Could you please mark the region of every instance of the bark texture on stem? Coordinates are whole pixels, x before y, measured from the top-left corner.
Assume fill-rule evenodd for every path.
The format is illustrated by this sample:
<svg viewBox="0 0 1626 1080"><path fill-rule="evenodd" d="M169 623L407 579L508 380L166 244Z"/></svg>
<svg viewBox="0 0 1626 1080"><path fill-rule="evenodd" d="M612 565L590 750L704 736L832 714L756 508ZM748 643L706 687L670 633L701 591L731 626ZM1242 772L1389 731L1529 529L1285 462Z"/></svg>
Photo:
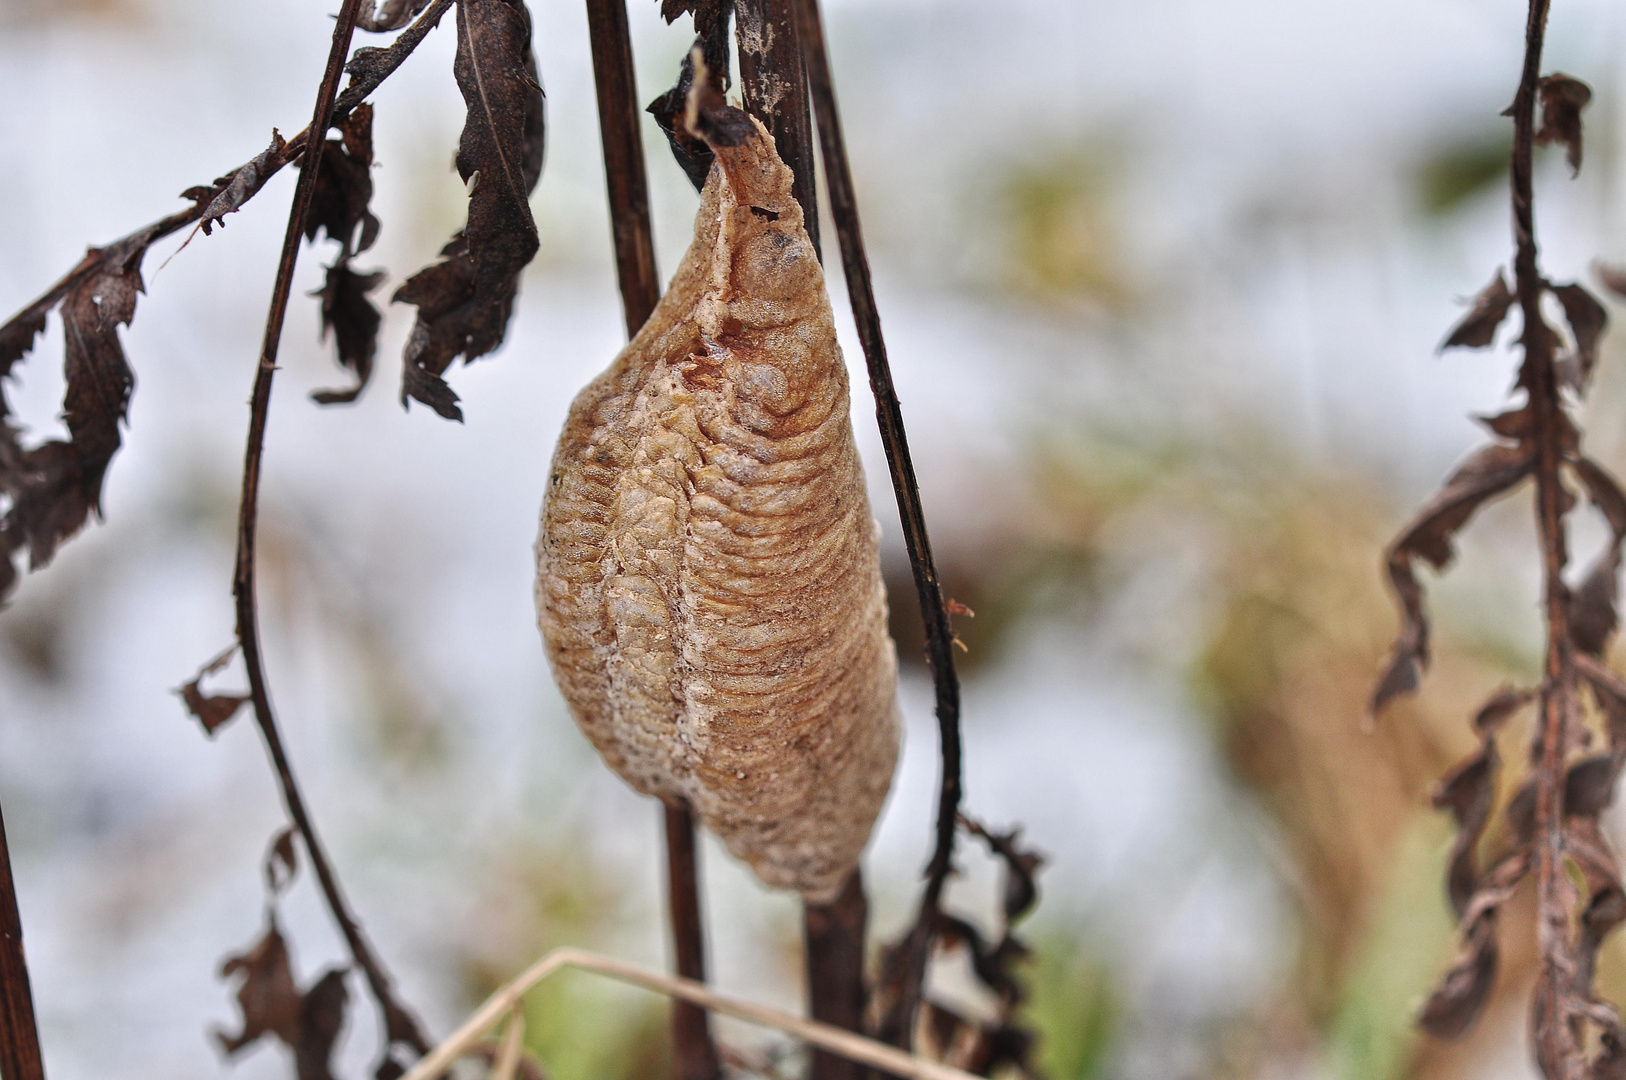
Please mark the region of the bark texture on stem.
<svg viewBox="0 0 1626 1080"><path fill-rule="evenodd" d="M803 211L804 226L816 252L822 254L817 208L814 137L807 78L793 0L735 0L736 35L742 95L746 111L761 121L774 139L778 154L796 177L792 192Z"/></svg>
<svg viewBox="0 0 1626 1080"><path fill-rule="evenodd" d="M677 974L700 983L707 982L696 825L688 808L662 802L667 859L668 902ZM722 1075L720 1060L711 1034L708 1012L699 1006L683 1001L673 1001L672 1018L677 1080L716 1080Z"/></svg>
<svg viewBox="0 0 1626 1080"><path fill-rule="evenodd" d="M21 920L3 817L0 817L0 1076L7 1080L44 1080L42 1055L24 949Z"/></svg>
<svg viewBox="0 0 1626 1080"><path fill-rule="evenodd" d="M804 910L804 937L810 1012L813 1019L862 1033L866 995L864 964L868 907L860 870L854 872L840 895L829 905L807 905ZM809 1080L865 1080L872 1075L866 1067L845 1057L814 1050Z"/></svg>

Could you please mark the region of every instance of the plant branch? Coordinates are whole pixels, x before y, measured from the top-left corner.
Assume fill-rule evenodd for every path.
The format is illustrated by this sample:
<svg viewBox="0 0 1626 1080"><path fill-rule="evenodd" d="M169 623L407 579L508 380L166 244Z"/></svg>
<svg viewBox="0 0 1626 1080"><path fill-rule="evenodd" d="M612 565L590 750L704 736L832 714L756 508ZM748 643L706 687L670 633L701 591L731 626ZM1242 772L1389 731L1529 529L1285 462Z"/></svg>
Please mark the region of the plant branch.
<svg viewBox="0 0 1626 1080"><path fill-rule="evenodd" d="M302 838L325 899L381 1011L385 1029L385 1058L397 1043L404 1043L422 1055L429 1047L416 1019L394 998L388 974L368 944L356 918L344 899L296 781L271 708L258 633L256 583L256 537L258 500L266 429L276 360L295 268L318 174L314 167L300 172L284 238L251 399L251 415L243 473L243 487L238 523L238 546L233 585L238 636L247 673L253 710L277 775L286 809ZM324 124L333 115L339 82L363 0L343 0L309 131L325 131Z"/></svg>
<svg viewBox="0 0 1626 1080"><path fill-rule="evenodd" d="M7 1080L44 1080L44 1068L24 948L20 915L3 818L0 818L0 1075Z"/></svg>
<svg viewBox="0 0 1626 1080"><path fill-rule="evenodd" d="M941 771L934 846L918 917L910 933L904 993L896 1020L881 1036L901 1047L910 1045L921 988L936 931L943 887L952 870L958 808L962 792L962 758L959 686L952 653L953 632L938 580L897 394L892 381L861 233L853 183L838 115L818 0L794 0L822 151L833 221L839 240L852 308L876 403L878 423L896 498L925 628L926 651L933 675L941 755Z"/></svg>
<svg viewBox="0 0 1626 1080"><path fill-rule="evenodd" d="M815 251L822 260L817 201L813 124L810 111L806 67L801 46L793 0L735 0L736 35L742 95L745 110L762 122L772 137L781 160L791 169L794 178L792 194L803 210L804 224Z"/></svg>
<svg viewBox="0 0 1626 1080"><path fill-rule="evenodd" d="M806 905L804 909L804 944L810 1014L813 1018L847 1030L862 1033L866 998L864 967L868 906L860 870L855 869L839 896L828 905ZM850 1059L815 1050L809 1075L810 1080L864 1080L869 1071Z"/></svg>
<svg viewBox="0 0 1626 1080"><path fill-rule="evenodd" d="M569 947L550 952L513 980L493 993L462 1026L406 1073L402 1080L435 1080L471 1049L534 987L560 970L571 968L591 972L680 999L724 1015L784 1031L821 1050L837 1054L906 1080L978 1080L973 1074L896 1049L860 1035L741 999L719 994L692 980L670 977L612 958Z"/></svg>
<svg viewBox="0 0 1626 1080"><path fill-rule="evenodd" d="M74 268L0 328L1 332L31 315L44 313L55 307L79 281L100 269L106 252L120 250L126 241L150 232L149 243L173 234L198 221L214 198L225 192L246 162L212 183L200 187L209 193L195 200L193 206L158 219L105 246L91 249ZM389 47L357 50L357 59L367 58L366 65L351 64L356 68L345 91L337 97L329 112L329 126L363 102L402 64L455 1L437 0L413 23L399 34ZM269 163L265 178L302 159L312 128L307 127L287 141L282 157Z"/></svg>
<svg viewBox="0 0 1626 1080"><path fill-rule="evenodd" d="M590 38L619 288L628 338L635 336L656 306L661 292L655 261L644 155L639 135L640 116L631 43L624 0L587 0ZM695 823L687 806L662 803L668 875L668 905L678 974L703 983L706 976L704 927L701 912ZM723 1073L706 1011L681 1001L674 1006L671 1021L678 1080L714 1080Z"/></svg>

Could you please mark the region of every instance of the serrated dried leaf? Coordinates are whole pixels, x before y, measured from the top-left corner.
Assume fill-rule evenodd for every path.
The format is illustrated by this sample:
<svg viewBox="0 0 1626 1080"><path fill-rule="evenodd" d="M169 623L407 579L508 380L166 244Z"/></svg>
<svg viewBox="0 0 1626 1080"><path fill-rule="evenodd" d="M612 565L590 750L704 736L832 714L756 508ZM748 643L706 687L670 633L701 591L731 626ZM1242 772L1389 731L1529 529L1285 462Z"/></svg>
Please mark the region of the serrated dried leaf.
<svg viewBox="0 0 1626 1080"><path fill-rule="evenodd" d="M441 376L459 354L468 362L495 350L503 341L522 272L540 245L527 200L541 174L544 142L544 100L531 47L531 19L523 0L462 0L457 6L458 46L453 70L468 109L456 161L459 174L471 187L467 225L441 251L442 260L416 273L399 288L392 299L416 305L419 313L405 350L402 403L416 399L446 418L462 420L457 397Z"/></svg>
<svg viewBox="0 0 1626 1080"><path fill-rule="evenodd" d="M298 870L297 850L295 845L296 833L292 826L283 828L274 838L262 862L262 870L269 893L274 896L280 894L290 885Z"/></svg>
<svg viewBox="0 0 1626 1080"><path fill-rule="evenodd" d="M60 312L64 327L66 388L62 414L70 435L69 441L51 440L31 449L24 449L0 391L0 495L10 500L0 521L0 601L15 584L14 553L27 548L31 570L48 565L59 544L79 531L92 514L100 515L100 495L107 467L121 444L121 432L134 382L117 329L132 319L143 284L139 267L155 232L151 227L106 248L88 253L84 265L91 267L62 297ZM40 317L32 309L7 326L7 349L31 345ZM8 371L15 356L4 364Z"/></svg>
<svg viewBox="0 0 1626 1080"><path fill-rule="evenodd" d="M1473 725L1480 739L1479 749L1454 767L1438 784L1432 796L1433 806L1451 811L1458 830L1451 852L1447 880L1447 891L1454 911L1461 920L1481 885L1477 856L1478 844L1484 832L1496 794L1496 776L1500 762L1494 738L1506 722L1535 698L1535 691L1505 687L1496 692L1475 714Z"/></svg>
<svg viewBox="0 0 1626 1080"><path fill-rule="evenodd" d="M324 339L330 331L334 339L339 365L355 375L355 385L347 389L315 391L310 397L319 404L328 405L354 401L368 384L373 368L382 316L366 295L380 285L386 276L381 270L362 274L351 270L348 259L342 259L327 269L324 287L315 294L320 297Z"/></svg>
<svg viewBox="0 0 1626 1080"><path fill-rule="evenodd" d="M1369 708L1375 714L1392 698L1415 689L1429 658L1428 626L1421 585L1413 571L1413 559L1420 558L1442 571L1452 559L1454 535L1485 502L1510 490L1533 469L1533 449L1526 443L1513 445L1495 444L1482 448L1452 474L1445 486L1425 505L1390 548L1386 559L1391 585L1402 608L1403 627L1375 691Z"/></svg>
<svg viewBox="0 0 1626 1080"><path fill-rule="evenodd" d="M1560 73L1542 77L1538 85L1542 122L1534 137L1537 144L1544 145L1561 142L1566 148L1566 157L1573 174L1578 174L1582 161L1583 128L1580 113L1591 100L1592 92L1585 82Z"/></svg>
<svg viewBox="0 0 1626 1080"><path fill-rule="evenodd" d="M302 998L293 979L287 948L274 917L270 916L265 934L248 952L227 958L220 970L221 979L242 977L236 995L242 1014L241 1030L235 1036L216 1030L215 1035L225 1053L230 1057L270 1033L291 1047L298 1045Z"/></svg>
<svg viewBox="0 0 1626 1080"><path fill-rule="evenodd" d="M215 224L223 226L224 217L236 211L264 186L267 180L287 162L286 150L287 144L278 131L273 129L271 145L233 173L227 188L212 199L199 220L198 226L206 236L210 235Z"/></svg>
<svg viewBox="0 0 1626 1080"><path fill-rule="evenodd" d="M341 138L324 140L305 233L307 241L314 241L319 230L342 245L344 258L371 248L379 232L379 221L370 209L373 186L371 175L373 160L372 135L373 107L365 102L351 111L339 125Z"/></svg>
<svg viewBox="0 0 1626 1080"><path fill-rule="evenodd" d="M1465 910L1463 945L1451 968L1425 1004L1419 1016L1420 1025L1436 1037L1454 1039L1466 1033L1481 1013L1493 984L1498 963L1496 932L1497 914L1519 882L1529 871L1532 861L1527 850L1505 857L1489 874Z"/></svg>
<svg viewBox="0 0 1626 1080"><path fill-rule="evenodd" d="M695 11L695 41L682 61L678 78L673 87L652 101L646 109L666 135L674 158L697 192L703 189L714 159L713 151L695 125L686 121L697 80L708 92L704 108L715 109L723 104L723 96L731 84L728 27L734 0L704 0L700 4L670 3L663 10L668 22L691 8Z"/></svg>
<svg viewBox="0 0 1626 1080"><path fill-rule="evenodd" d="M344 1024L349 995L346 983L347 969L328 969L304 995L300 1004L297 1042L295 1046L296 1080L333 1080L331 1061L333 1051Z"/></svg>
<svg viewBox="0 0 1626 1080"><path fill-rule="evenodd" d="M1500 267L1491 282L1474 297L1470 311L1453 329L1439 347L1440 352L1452 347L1483 348L1493 344L1496 331L1505 318L1514 299Z"/></svg>
<svg viewBox="0 0 1626 1080"><path fill-rule="evenodd" d="M428 6L429 0L387 0L375 9L374 4L369 0L356 23L358 29L376 33L393 31L402 28Z"/></svg>
<svg viewBox="0 0 1626 1080"><path fill-rule="evenodd" d="M1603 306L1589 291L1579 284L1572 283L1552 287L1550 291L1558 298L1564 310L1576 344L1575 357L1575 374L1568 383L1576 393L1585 393L1597 358L1598 343L1608 324L1607 314Z"/></svg>
<svg viewBox="0 0 1626 1080"><path fill-rule="evenodd" d="M974 835L981 839L1002 862L1005 870L1003 889L1003 914L1007 925L1013 925L1027 915L1038 900L1037 872L1045 862L1044 857L1036 851L1019 846L1022 829L1017 827L1003 833L994 832L962 812L959 816L960 823Z"/></svg>
<svg viewBox="0 0 1626 1080"><path fill-rule="evenodd" d="M1570 463L1575 474L1585 488L1591 501L1608 520L1611 530L1611 538L1605 550L1570 597L1570 635L1577 648L1590 655L1601 656L1618 625L1618 583L1626 537L1626 493L1601 465L1589 458L1580 457Z"/></svg>
<svg viewBox="0 0 1626 1080"><path fill-rule="evenodd" d="M250 700L249 695L205 695L201 689L201 682L207 677L219 673L239 648L235 643L201 667L194 678L176 691L182 698L187 711L201 723L207 735L212 737L216 731L230 721L245 703Z"/></svg>

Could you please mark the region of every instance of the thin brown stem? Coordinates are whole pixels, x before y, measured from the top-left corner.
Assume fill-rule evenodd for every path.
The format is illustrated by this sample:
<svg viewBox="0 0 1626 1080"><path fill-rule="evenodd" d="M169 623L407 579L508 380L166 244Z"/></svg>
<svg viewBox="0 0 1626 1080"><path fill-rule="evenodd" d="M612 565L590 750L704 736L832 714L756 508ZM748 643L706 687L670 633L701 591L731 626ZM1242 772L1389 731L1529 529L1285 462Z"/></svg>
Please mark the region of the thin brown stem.
<svg viewBox="0 0 1626 1080"><path fill-rule="evenodd" d="M672 930L677 974L703 984L706 980L704 925L700 900L698 850L695 821L686 805L662 803L667 856L668 906ZM717 1080L722 1075L720 1059L711 1033L708 1012L694 1004L677 1000L673 1005L672 1019L677 1080Z"/></svg>
<svg viewBox="0 0 1626 1080"><path fill-rule="evenodd" d="M1562 576L1567 563L1566 495L1560 476L1566 422L1555 369L1555 340L1540 311L1544 283L1539 269L1533 212L1533 156L1535 111L1549 0L1530 0L1523 71L1511 112L1514 123L1514 143L1510 170L1515 239L1515 288L1523 320L1522 345L1524 357L1521 381L1528 390L1536 451L1536 512L1543 566L1543 587L1547 640L1535 757L1536 802L1535 831L1539 946L1542 990L1538 990L1538 1001L1557 1002L1556 988L1570 980L1571 885L1564 871L1563 807L1568 730L1574 708L1574 673L1569 625L1569 592ZM1538 1003L1537 1058L1550 1080L1578 1078L1584 1059L1569 1020Z"/></svg>
<svg viewBox="0 0 1626 1080"><path fill-rule="evenodd" d="M47 312L63 299L71 289L88 275L100 269L104 252L116 249L133 237L150 232L149 242L155 242L197 222L213 199L227 190L234 176L244 165L227 172L219 181L206 185L208 194L195 200L193 206L158 219L103 247L91 249L76 266L0 328L5 330L31 314ZM390 46L372 50L373 61L354 75L350 84L334 103L329 114L330 121L344 116L371 95L407 58L452 5L455 0L436 0L416 21L398 35ZM281 160L268 163L267 178L285 166L301 160L312 129L307 127L288 140Z"/></svg>
<svg viewBox="0 0 1626 1080"><path fill-rule="evenodd" d="M590 38L619 285L627 334L634 337L656 306L661 292L655 261L644 155L639 135L640 116L632 50L624 0L587 0ZM706 978L704 925L701 911L695 821L686 806L663 803L669 910L678 974L702 983ZM673 1004L672 1029L678 1080L715 1080L723 1074L707 1011L691 1003L679 1001Z"/></svg>
<svg viewBox="0 0 1626 1080"><path fill-rule="evenodd" d="M644 155L639 135L640 115L626 8L623 0L588 0L587 12L619 286L629 339L636 334L658 302L661 290L655 264Z"/></svg>
<svg viewBox="0 0 1626 1080"><path fill-rule="evenodd" d="M957 814L962 792L962 758L959 687L952 650L953 631L939 585L899 403L890 372L861 231L852 177L840 126L818 0L795 0L799 30L818 128L834 226L839 240L851 304L876 403L879 429L890 472L925 627L926 651L933 675L940 742L941 771L934 844L919 913L910 936L907 974L901 1006L882 1037L898 1046L909 1046L945 883L952 870Z"/></svg>
<svg viewBox="0 0 1626 1080"><path fill-rule="evenodd" d="M864 959L868 906L860 871L855 869L839 896L828 905L807 905L804 910L804 938L811 1018L854 1032L862 1032L866 997ZM863 1080L871 1074L864 1066L847 1058L817 1050L813 1054L810 1080Z"/></svg>
<svg viewBox="0 0 1626 1080"><path fill-rule="evenodd" d="M8 1080L44 1080L44 1068L23 942L21 921L3 818L0 818L0 1076Z"/></svg>
<svg viewBox="0 0 1626 1080"><path fill-rule="evenodd" d="M742 95L746 110L762 122L774 140L780 157L791 170L794 178L792 193L803 210L805 227L815 250L822 260L816 191L814 136L806 71L793 0L735 0L736 35Z"/></svg>
<svg viewBox="0 0 1626 1080"><path fill-rule="evenodd" d="M297 260L318 174L316 168L304 168L298 180L279 261L251 399L251 417L245 456L233 591L236 604L237 631L248 678L254 714L275 769L287 811L302 838L328 906L381 1011L385 1030L385 1056L398 1044L405 1044L421 1055L430 1047L415 1017L395 999L388 974L369 945L358 922L344 898L295 778L270 705L258 630L256 584L256 538L258 499L266 429L277 354ZM325 134L325 123L333 116L339 81L363 0L343 0L309 131Z"/></svg>

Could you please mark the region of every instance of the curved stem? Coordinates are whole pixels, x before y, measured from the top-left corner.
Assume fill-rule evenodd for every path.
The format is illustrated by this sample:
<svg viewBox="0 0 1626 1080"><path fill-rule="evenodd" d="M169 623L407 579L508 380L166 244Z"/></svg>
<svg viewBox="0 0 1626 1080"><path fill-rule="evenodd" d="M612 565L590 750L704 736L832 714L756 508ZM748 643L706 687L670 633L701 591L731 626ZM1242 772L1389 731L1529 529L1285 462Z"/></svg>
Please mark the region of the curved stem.
<svg viewBox="0 0 1626 1080"><path fill-rule="evenodd" d="M325 900L384 1017L387 1050L396 1043L405 1043L421 1054L429 1048L415 1018L395 1000L388 975L368 944L355 917L345 901L298 786L270 705L257 622L256 573L257 510L265 435L277 354L298 255L319 170L308 166L301 170L288 220L251 399L251 415L243 473L243 486L238 522L238 545L233 584L238 636L247 673L253 711L278 777L284 804L302 838ZM322 142L338 93L338 85L363 0L343 0L307 138Z"/></svg>

